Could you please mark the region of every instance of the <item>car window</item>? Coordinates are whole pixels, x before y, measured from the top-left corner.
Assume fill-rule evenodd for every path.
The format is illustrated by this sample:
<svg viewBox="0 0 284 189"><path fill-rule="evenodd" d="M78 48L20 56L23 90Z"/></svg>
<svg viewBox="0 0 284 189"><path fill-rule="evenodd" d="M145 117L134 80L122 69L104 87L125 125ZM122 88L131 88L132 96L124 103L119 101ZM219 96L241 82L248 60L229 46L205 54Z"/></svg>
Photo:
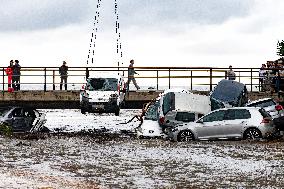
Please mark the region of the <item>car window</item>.
<svg viewBox="0 0 284 189"><path fill-rule="evenodd" d="M115 78L91 78L87 80L87 85L89 89L89 90L104 91L116 91L117 89L118 80Z"/></svg>
<svg viewBox="0 0 284 189"><path fill-rule="evenodd" d="M17 108L15 109L14 109L12 113L13 117L23 117L23 113L21 108Z"/></svg>
<svg viewBox="0 0 284 189"><path fill-rule="evenodd" d="M195 113L187 112L177 112L175 120L176 119L178 121L187 122L191 122L195 121Z"/></svg>
<svg viewBox="0 0 284 189"><path fill-rule="evenodd" d="M243 109L229 109L226 114L225 119L226 120L244 119L248 119L251 118L251 114L250 114L249 110Z"/></svg>
<svg viewBox="0 0 284 189"><path fill-rule="evenodd" d="M222 121L224 118L225 112L227 111L223 110L218 110L220 111L216 111L211 113L210 114L203 117L203 122L209 122L218 121Z"/></svg>
<svg viewBox="0 0 284 189"><path fill-rule="evenodd" d="M145 114L145 120L158 120L158 110L159 102L156 102L152 105L150 105L146 113Z"/></svg>
<svg viewBox="0 0 284 189"><path fill-rule="evenodd" d="M261 108L260 110L259 108L259 111L263 117L264 118L271 117L271 116L268 112Z"/></svg>
<svg viewBox="0 0 284 189"><path fill-rule="evenodd" d="M6 115L6 113L11 109L5 108L0 108L0 116L2 117Z"/></svg>
<svg viewBox="0 0 284 189"><path fill-rule="evenodd" d="M172 92L168 92L170 93L165 94L163 98L163 102L162 109L164 115L165 115L170 111L175 109L175 94Z"/></svg>
<svg viewBox="0 0 284 189"><path fill-rule="evenodd" d="M249 107L262 107L262 108L275 105L277 104L271 99L270 99L268 100L257 102L247 105Z"/></svg>
<svg viewBox="0 0 284 189"><path fill-rule="evenodd" d="M31 109L24 109L24 117L35 117L35 114L33 110Z"/></svg>

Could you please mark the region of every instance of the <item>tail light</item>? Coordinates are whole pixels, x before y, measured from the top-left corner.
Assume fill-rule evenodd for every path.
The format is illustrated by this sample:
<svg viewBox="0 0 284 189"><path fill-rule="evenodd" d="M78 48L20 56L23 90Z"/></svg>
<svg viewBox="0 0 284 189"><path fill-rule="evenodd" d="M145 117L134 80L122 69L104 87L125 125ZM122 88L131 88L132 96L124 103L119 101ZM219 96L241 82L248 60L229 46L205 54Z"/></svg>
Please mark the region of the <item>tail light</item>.
<svg viewBox="0 0 284 189"><path fill-rule="evenodd" d="M283 110L283 109L282 105L276 105L275 108L277 111Z"/></svg>
<svg viewBox="0 0 284 189"><path fill-rule="evenodd" d="M271 119L269 118L265 118L260 122L263 123L270 123Z"/></svg>
<svg viewBox="0 0 284 189"><path fill-rule="evenodd" d="M160 124L164 124L165 120L165 117L160 117L159 120Z"/></svg>
<svg viewBox="0 0 284 189"><path fill-rule="evenodd" d="M120 92L120 85L118 83L117 87L117 91Z"/></svg>
<svg viewBox="0 0 284 189"><path fill-rule="evenodd" d="M84 90L85 88L85 86L83 84L81 89Z"/></svg>

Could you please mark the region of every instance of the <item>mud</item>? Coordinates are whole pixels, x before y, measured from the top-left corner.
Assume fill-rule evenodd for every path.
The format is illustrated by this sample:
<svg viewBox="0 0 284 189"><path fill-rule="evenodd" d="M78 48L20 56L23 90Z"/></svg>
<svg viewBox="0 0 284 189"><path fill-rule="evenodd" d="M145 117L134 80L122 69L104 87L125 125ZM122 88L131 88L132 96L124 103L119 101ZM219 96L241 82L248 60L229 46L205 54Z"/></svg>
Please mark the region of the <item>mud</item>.
<svg viewBox="0 0 284 189"><path fill-rule="evenodd" d="M284 162L283 148L284 139L256 141L204 141L185 143L177 143L162 139L138 139L128 133L113 132L110 128L100 129L90 129L78 132L62 132L31 137L27 135L15 135L11 137L0 137L0 188L284 188L284 176L283 172ZM105 116L106 120L119 119L113 116Z"/></svg>

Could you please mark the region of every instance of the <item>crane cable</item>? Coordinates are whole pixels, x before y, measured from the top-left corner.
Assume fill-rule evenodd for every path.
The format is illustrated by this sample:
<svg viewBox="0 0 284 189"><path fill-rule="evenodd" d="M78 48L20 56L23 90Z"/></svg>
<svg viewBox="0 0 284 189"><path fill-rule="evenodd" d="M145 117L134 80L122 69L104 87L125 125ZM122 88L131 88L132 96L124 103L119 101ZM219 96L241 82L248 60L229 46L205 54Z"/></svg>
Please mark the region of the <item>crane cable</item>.
<svg viewBox="0 0 284 189"><path fill-rule="evenodd" d="M87 63L86 61L87 65L88 66L91 60L92 67L94 63L94 59L96 44L97 35L98 31L98 27L100 14L101 2L101 0L97 0L96 9L96 13L94 19L92 31L89 47L88 54Z"/></svg>

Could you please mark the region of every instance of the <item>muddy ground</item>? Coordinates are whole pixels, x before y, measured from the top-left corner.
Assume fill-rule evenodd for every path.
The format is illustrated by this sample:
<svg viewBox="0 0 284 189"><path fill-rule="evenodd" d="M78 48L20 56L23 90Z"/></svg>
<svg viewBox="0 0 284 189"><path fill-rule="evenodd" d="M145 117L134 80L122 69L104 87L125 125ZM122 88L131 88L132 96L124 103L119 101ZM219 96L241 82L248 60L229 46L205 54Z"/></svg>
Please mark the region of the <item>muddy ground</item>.
<svg viewBox="0 0 284 189"><path fill-rule="evenodd" d="M177 143L161 139L138 139L127 134L119 134L119 132L111 132L107 130L90 134L82 132L76 134L72 132L66 133L47 134L34 137L19 135L11 137L0 137L0 188L284 188L284 154L283 139L268 141L205 141L185 143ZM103 120L107 120L116 127L120 127L112 121L118 117L108 115L94 120L101 120L102 124L106 124ZM125 120L130 113L124 112L120 121ZM73 112L68 114L78 118L81 115ZM53 112L59 120L61 112ZM63 124L56 126L65 128L68 126ZM52 123L58 122L54 118ZM53 125L47 122L48 127ZM49 119L54 115L48 115Z"/></svg>

